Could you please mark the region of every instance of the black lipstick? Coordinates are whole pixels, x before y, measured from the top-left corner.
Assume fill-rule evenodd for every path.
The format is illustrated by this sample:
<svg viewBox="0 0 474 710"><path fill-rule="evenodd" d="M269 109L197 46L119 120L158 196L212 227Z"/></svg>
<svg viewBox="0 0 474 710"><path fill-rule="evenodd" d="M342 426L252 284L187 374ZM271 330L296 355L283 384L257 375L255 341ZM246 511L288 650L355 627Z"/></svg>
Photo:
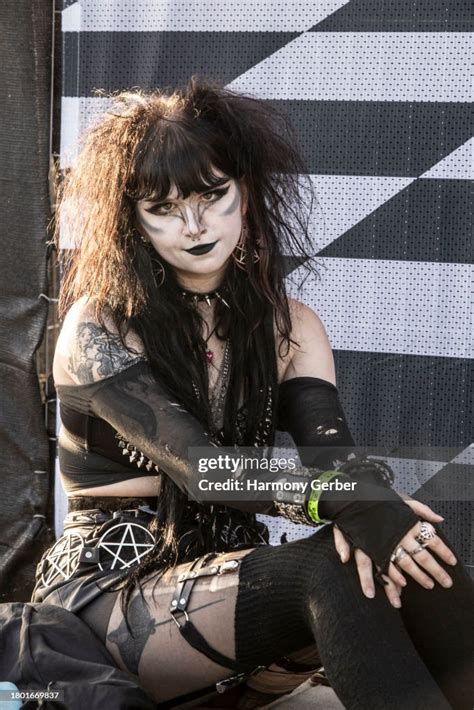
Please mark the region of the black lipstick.
<svg viewBox="0 0 474 710"><path fill-rule="evenodd" d="M214 247L217 242L212 242L214 243L205 244L196 246L186 250L184 250L188 253L195 255L200 255L205 254L211 251Z"/></svg>

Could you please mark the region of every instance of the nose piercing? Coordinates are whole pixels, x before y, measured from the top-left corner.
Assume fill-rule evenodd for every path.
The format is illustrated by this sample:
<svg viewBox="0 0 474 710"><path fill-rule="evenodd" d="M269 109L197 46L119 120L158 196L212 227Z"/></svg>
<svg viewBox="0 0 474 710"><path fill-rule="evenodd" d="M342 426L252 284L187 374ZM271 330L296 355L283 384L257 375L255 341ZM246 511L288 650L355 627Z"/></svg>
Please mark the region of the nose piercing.
<svg viewBox="0 0 474 710"><path fill-rule="evenodd" d="M201 227L200 226L199 232L196 234L190 234L188 229L188 233L189 234L185 235L193 241L197 241L200 240L200 239L205 232L206 230Z"/></svg>
<svg viewBox="0 0 474 710"><path fill-rule="evenodd" d="M182 210L181 214L188 230L188 234L186 236L194 242L199 240L205 231L205 229L200 225L201 214L194 212L194 222L198 225L199 231L197 234L189 234L189 221Z"/></svg>

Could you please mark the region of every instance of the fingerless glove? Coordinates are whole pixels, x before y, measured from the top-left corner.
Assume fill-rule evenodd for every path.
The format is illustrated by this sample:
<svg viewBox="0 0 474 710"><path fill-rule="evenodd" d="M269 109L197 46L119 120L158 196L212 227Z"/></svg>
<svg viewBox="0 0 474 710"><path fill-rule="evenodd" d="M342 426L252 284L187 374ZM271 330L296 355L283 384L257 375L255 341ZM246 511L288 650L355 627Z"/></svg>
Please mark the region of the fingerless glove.
<svg viewBox="0 0 474 710"><path fill-rule="evenodd" d="M299 377L282 382L279 391L279 411L282 428L290 433L298 449L303 463L313 469L335 469L341 472L327 476L334 487L311 495L306 503L309 516L317 508L317 520L325 519L336 523L353 545L365 551L380 568L380 572L386 572L390 561L390 556L397 544L418 521L417 517L398 494L389 487L390 475L381 476L381 462L348 458L357 453L338 395L337 389L333 384L319 378ZM357 485L336 490L336 481L341 483L354 481Z"/></svg>

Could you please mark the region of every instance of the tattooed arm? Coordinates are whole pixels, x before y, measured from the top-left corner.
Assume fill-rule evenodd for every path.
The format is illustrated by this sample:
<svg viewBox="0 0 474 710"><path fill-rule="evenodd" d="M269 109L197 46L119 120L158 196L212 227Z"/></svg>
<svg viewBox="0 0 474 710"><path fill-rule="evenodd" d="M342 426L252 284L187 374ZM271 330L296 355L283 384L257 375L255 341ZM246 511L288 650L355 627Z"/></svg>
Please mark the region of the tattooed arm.
<svg viewBox="0 0 474 710"><path fill-rule="evenodd" d="M104 379L120 372L131 365L145 358L143 345L136 334L128 333L124 344L121 340L114 325L110 319L106 320L104 328L97 322L93 305L81 299L71 308L66 317L57 344L54 361L54 377L56 384L86 384Z"/></svg>

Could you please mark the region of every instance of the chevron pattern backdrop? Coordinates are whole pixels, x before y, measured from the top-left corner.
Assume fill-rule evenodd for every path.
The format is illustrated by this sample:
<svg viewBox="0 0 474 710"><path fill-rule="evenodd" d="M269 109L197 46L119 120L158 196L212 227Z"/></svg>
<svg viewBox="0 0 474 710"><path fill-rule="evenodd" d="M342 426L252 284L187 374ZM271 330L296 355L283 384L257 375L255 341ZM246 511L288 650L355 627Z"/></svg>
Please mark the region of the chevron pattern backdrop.
<svg viewBox="0 0 474 710"><path fill-rule="evenodd" d="M312 221L321 279L306 282L298 297L312 307L324 321L335 353L339 392L357 443L384 457L396 472L398 489L418 496L448 518L444 528L473 571L472 510L474 472L472 271L473 247L470 229L472 206L472 151L469 73L469 3L465 0L239 0L84 0L64 3L62 11L63 61L61 167L71 165L80 133L108 107L108 99L93 97L94 89L154 88L186 82L193 72L222 81L231 88L252 94L282 108L291 118L319 199ZM309 534L308 530L269 519L273 542ZM58 521L62 515L63 494L57 486Z"/></svg>

